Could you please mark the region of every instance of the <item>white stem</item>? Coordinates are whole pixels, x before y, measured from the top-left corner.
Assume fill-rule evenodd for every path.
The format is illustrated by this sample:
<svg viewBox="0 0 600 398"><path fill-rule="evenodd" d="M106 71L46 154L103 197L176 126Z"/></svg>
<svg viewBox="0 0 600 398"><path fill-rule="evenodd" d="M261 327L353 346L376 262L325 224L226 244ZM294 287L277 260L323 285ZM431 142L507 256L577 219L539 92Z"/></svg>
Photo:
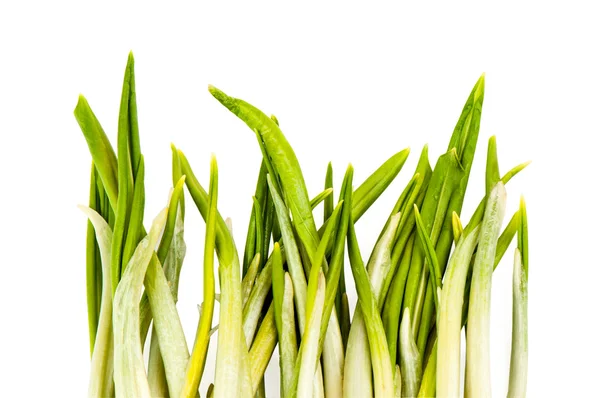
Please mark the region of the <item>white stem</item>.
<svg viewBox="0 0 600 398"><path fill-rule="evenodd" d="M344 396L350 398L360 398L373 396L373 387L372 383L373 369L368 337L361 308L357 305L353 318L348 338L344 370ZM391 248L400 219L400 213L396 213L390 220L387 227L375 246L367 267L369 278L375 298L378 303L383 285L391 266Z"/></svg>
<svg viewBox="0 0 600 398"><path fill-rule="evenodd" d="M312 359L317 357L321 320L323 312L326 285L324 274L320 271L316 293L313 307L308 319L301 347L301 359L308 359L301 361L297 389L297 398L312 398L313 394L313 380L315 376L316 364Z"/></svg>
<svg viewBox="0 0 600 398"><path fill-rule="evenodd" d="M526 396L528 363L528 322L527 317L528 295L528 284L527 277L523 268L520 250L515 248L513 276L513 309L512 342L508 398L520 398Z"/></svg>
<svg viewBox="0 0 600 398"><path fill-rule="evenodd" d="M462 310L466 280L472 255L479 236L479 227L477 227L466 236L462 235L449 262L442 291L438 327L436 390L437 397L443 398L448 397L456 397L460 395L460 355L462 320Z"/></svg>
<svg viewBox="0 0 600 398"><path fill-rule="evenodd" d="M490 355L489 351L490 341L490 309L492 277L497 242L504 214L506 198L506 193L503 183L499 182L490 193L483 218L479 244L474 263L469 304L467 332L467 358L468 370L465 388L467 394L473 398L482 398L491 397Z"/></svg>
<svg viewBox="0 0 600 398"><path fill-rule="evenodd" d="M121 280L118 285L114 296L113 319L115 353L114 360L115 367L114 378L117 397L150 397L150 390L146 373L142 350L140 332L139 303L145 274L152 257L161 232L164 227L167 216L167 209L164 209L155 219L149 233L138 245L129 263Z"/></svg>
<svg viewBox="0 0 600 398"><path fill-rule="evenodd" d="M420 388L422 372L422 368L421 357L417 348L411 328L410 312L407 306L404 311L400 327L401 362L402 382L402 397L416 397Z"/></svg>
<svg viewBox="0 0 600 398"><path fill-rule="evenodd" d="M102 294L102 298L96 339L92 356L90 381L88 391L88 397L95 397L110 396L114 394L113 383L113 372L114 368L113 355L113 346L112 311L113 305L112 300L111 277L110 263L111 255L112 230L103 218L95 211L87 207L81 206L79 207L88 217L93 224L100 251L102 266L103 283Z"/></svg>

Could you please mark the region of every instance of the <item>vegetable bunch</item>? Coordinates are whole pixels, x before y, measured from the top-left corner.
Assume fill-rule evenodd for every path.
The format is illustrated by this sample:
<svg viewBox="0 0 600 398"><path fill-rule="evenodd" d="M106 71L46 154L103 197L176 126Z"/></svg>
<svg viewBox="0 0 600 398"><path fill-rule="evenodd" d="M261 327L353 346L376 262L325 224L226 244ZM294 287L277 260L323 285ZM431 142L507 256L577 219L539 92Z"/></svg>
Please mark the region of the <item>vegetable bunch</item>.
<svg viewBox="0 0 600 398"><path fill-rule="evenodd" d="M517 234L513 275L513 321L509 397L525 396L527 376L527 294L528 266L527 220L524 200L502 231L507 198L505 185L528 164L522 163L500 176L495 137L489 139L485 174L486 190L476 211L465 224L460 216L477 144L484 92L484 76L476 82L451 136L447 151L430 166L427 145L422 149L414 175L399 196L368 258L363 258L355 230L357 222L400 172L410 152L407 148L393 155L359 185L353 181L353 166L348 166L335 201L332 165L327 168L323 191L310 198L298 160L275 118L211 86L209 92L253 131L262 155L245 244L238 252L229 225L218 212L218 167L214 156L211 160L208 192L199 182L183 152L172 145L173 185L168 203L157 214L148 232L144 227L145 167L139 138L133 56L129 54L120 107L116 153L83 95L74 111L93 158L89 206L81 208L88 218L86 268L91 360L89 397L196 397L206 364L208 347L216 331L217 356L213 383L203 397L265 397L264 372L277 347L279 355L281 397L457 397L461 391L461 332L466 331L466 368L463 388L467 397L491 396L489 338L492 273ZM184 239L185 189L206 222L202 295L195 340L188 346L176 307L180 273L186 251ZM351 315L346 284L353 279L359 300ZM352 276L344 275L346 249ZM314 209L323 202L322 224ZM218 276L214 273L217 254Z"/></svg>

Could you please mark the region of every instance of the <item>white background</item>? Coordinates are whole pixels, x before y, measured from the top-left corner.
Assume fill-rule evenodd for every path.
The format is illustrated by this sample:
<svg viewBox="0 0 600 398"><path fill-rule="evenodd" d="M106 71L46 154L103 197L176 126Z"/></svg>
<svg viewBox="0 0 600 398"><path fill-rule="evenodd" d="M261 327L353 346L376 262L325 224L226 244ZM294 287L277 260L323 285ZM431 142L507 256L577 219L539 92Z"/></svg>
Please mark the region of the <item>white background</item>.
<svg viewBox="0 0 600 398"><path fill-rule="evenodd" d="M115 140L122 79L128 52L134 50L141 137L146 163L147 223L166 203L170 181L170 142L184 150L202 183L208 185L209 153L216 153L220 168L220 212L232 218L237 245L242 248L261 155L252 132L212 98L205 87L210 83L277 116L302 165L311 196L321 191L327 161L333 161L337 189L347 163L353 162L357 184L392 154L410 145L412 153L400 176L357 225L363 256L367 257L385 218L414 169L422 145L429 142L431 163L444 151L462 106L479 75L486 71L486 89L479 144L463 214L466 221L483 194L484 164L487 137L497 135L501 172L527 159L534 163L508 185L507 219L516 210L520 194L527 198L530 226L530 348L529 397L591 396L597 388L599 345L597 335L598 226L598 143L600 104L598 13L590 7L541 4L496 7L433 5L414 7L327 5L226 5L209 7L57 4L42 4L0 5L0 381L3 396L84 396L87 388L89 361L85 289L85 218L75 205L87 202L90 158L85 141L72 114L79 92L86 96L110 138ZM512 260L509 255L494 275L492 314L492 369L494 396L506 395L510 346L510 313ZM196 306L201 300L201 265L204 225L189 198L186 225L188 253L183 271L178 308L190 343L195 333ZM271 397L278 389L276 361L269 370Z"/></svg>

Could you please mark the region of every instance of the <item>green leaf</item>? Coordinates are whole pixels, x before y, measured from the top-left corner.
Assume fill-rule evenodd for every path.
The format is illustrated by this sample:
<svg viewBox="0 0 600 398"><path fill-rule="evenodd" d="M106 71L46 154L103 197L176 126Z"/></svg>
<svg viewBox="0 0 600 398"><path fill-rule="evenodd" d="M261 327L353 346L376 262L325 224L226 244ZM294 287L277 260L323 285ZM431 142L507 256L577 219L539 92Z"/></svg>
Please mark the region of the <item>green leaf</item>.
<svg viewBox="0 0 600 398"><path fill-rule="evenodd" d="M323 222L325 223L330 217L333 210L333 197L332 195L325 198L324 209L324 217ZM325 180L325 187L324 185L325 190L331 189L331 192L333 192L333 173L332 164L333 163L329 162L327 168Z"/></svg>
<svg viewBox="0 0 600 398"><path fill-rule="evenodd" d="M266 258L267 254L263 252L263 242L266 237L263 236L264 229L263 220L263 213L262 208L256 197L253 197L253 209L255 224L255 252L260 254L262 258Z"/></svg>
<svg viewBox="0 0 600 398"><path fill-rule="evenodd" d="M410 152L408 148L395 154L386 161L359 186L354 193L353 198L352 219L356 222L385 190L401 170Z"/></svg>
<svg viewBox="0 0 600 398"><path fill-rule="evenodd" d="M524 197L521 197L520 204L520 222L518 240L518 248L521 253L522 259L522 264L524 272L527 277L528 273L528 234L528 227L526 206Z"/></svg>
<svg viewBox="0 0 600 398"><path fill-rule="evenodd" d="M426 257L430 273L433 277L435 285L432 285L434 289L434 294L436 311L439 311L439 304L437 295L435 292L437 289L442 287L442 277L441 275L437 257L433 243L427 234L423 221L419 213L418 207L414 204L414 210L417 228L417 233L420 239L421 244Z"/></svg>
<svg viewBox="0 0 600 398"><path fill-rule="evenodd" d="M273 263L272 270L272 286L274 309L275 320L280 342L282 337L282 310L284 291L284 273L283 266L279 244L275 243L273 250L272 259Z"/></svg>
<svg viewBox="0 0 600 398"><path fill-rule="evenodd" d="M303 333L307 314L306 310L307 300L307 283L298 248L295 240L288 209L285 205L282 199L276 191L270 176L267 176L268 187L271 193L279 225L281 230L283 243L285 248L288 268L292 281L294 289L294 297L296 305L300 332Z"/></svg>
<svg viewBox="0 0 600 398"><path fill-rule="evenodd" d="M454 240L455 244L458 243L459 240L463 233L464 228L463 227L460 218L456 212L452 212L452 224Z"/></svg>
<svg viewBox="0 0 600 398"><path fill-rule="evenodd" d="M88 220L86 234L86 291L88 315L88 323L90 347L90 355L94 354L93 353L99 319L99 314L101 303L101 289L98 288L98 274L102 275L102 265L100 260L97 256L98 246L96 239L92 222ZM96 169L92 161L89 197L89 208L97 212L101 211L98 201L98 186L96 182Z"/></svg>
<svg viewBox="0 0 600 398"><path fill-rule="evenodd" d="M252 389L251 393L255 394L259 387L260 383L263 378L265 371L275 349L277 342L277 333L274 316L274 311L273 304L271 304L260 326L248 355L251 372L251 385Z"/></svg>
<svg viewBox="0 0 600 398"><path fill-rule="evenodd" d="M325 201L326 204L329 199L333 200L333 196L332 198L333 189L331 188L327 188L321 192L314 197L310 202L311 209L315 209L321 202ZM333 211L333 206L331 210Z"/></svg>
<svg viewBox="0 0 600 398"><path fill-rule="evenodd" d="M214 309L215 293L214 260L216 231L218 188L218 171L215 157L211 157L211 166L209 192L209 210L207 216L204 255L203 290L203 310L199 318L193 351L187 367L184 385L182 389L181 396L191 398L197 395L199 386L205 366L208 349Z"/></svg>
<svg viewBox="0 0 600 398"><path fill-rule="evenodd" d="M444 222L453 196L459 187L465 171L460 165L457 150L453 148L440 157L433 172L421 210L425 230L434 245L436 245L445 224ZM411 324L414 329L413 334L417 333L419 326L429 275L429 269L423 267L425 254L419 243L413 250L410 269L404 295L403 307L411 309ZM451 225L446 224L449 228Z"/></svg>
<svg viewBox="0 0 600 398"><path fill-rule="evenodd" d="M244 253L243 268L243 275L245 276L251 261L252 261L257 249L261 248L256 246L256 233L257 229L256 224L256 219L254 209L254 203L253 205L248 228ZM254 197L261 203L263 203L267 192L267 184L266 180L267 172L266 164L263 158L260 168ZM266 261L264 257L261 261Z"/></svg>
<svg viewBox="0 0 600 398"><path fill-rule="evenodd" d="M520 219L520 212L518 211L513 214L513 215L498 240L494 264L494 271L498 265L516 233L519 227Z"/></svg>
<svg viewBox="0 0 600 398"><path fill-rule="evenodd" d="M436 378L437 356L437 339L434 344L430 355L424 371L419 392L417 396L419 398L427 398L436 396Z"/></svg>
<svg viewBox="0 0 600 398"><path fill-rule="evenodd" d="M140 156L140 163L137 172L134 187L129 225L123 249L123 263L127 264L133 253L137 245L145 233L143 225L143 221L145 201L144 173L145 174L144 160L143 156Z"/></svg>
<svg viewBox="0 0 600 398"><path fill-rule="evenodd" d="M488 147L486 169L486 195L489 195L494 186L500 179L498 160L497 154L496 141L496 136L491 136L488 142Z"/></svg>
<svg viewBox="0 0 600 398"><path fill-rule="evenodd" d="M157 251L158 258L161 263L164 263L170 250L170 246L174 241L173 239L177 229L177 221L179 216L183 221L183 214L180 206L183 195L183 188L186 178L184 174L174 185L174 187L170 197L168 214L166 226Z"/></svg>
<svg viewBox="0 0 600 398"><path fill-rule="evenodd" d="M298 160L292 148L276 123L261 111L245 101L228 96L213 86L209 86L210 93L223 105L248 125L250 129L258 133L266 151L265 161L271 161L275 170L272 174L279 177L285 196L286 202L292 213L292 219L301 240L310 255L314 255L319 242L319 238L311 210L306 187Z"/></svg>
<svg viewBox="0 0 600 398"><path fill-rule="evenodd" d="M89 150L97 170L103 186L108 196L111 206L113 210L117 208L118 189L117 167L117 158L108 138L84 96L80 94L74 113L76 119L82 131L88 145Z"/></svg>
<svg viewBox="0 0 600 398"><path fill-rule="evenodd" d="M412 233L406 244L395 276L392 280L383 310L382 314L382 318L386 332L386 336L389 347L390 356L392 363L400 363L397 359L396 355L399 350L397 346L399 331L401 308L405 285L409 271L416 233Z"/></svg>
<svg viewBox="0 0 600 398"><path fill-rule="evenodd" d="M294 374L294 369L297 356L297 346L296 331L294 313L293 292L292 281L289 274L285 273L284 285L281 310L281 335L279 339L281 378L281 395L286 397L291 387ZM274 301L275 305L278 302Z"/></svg>

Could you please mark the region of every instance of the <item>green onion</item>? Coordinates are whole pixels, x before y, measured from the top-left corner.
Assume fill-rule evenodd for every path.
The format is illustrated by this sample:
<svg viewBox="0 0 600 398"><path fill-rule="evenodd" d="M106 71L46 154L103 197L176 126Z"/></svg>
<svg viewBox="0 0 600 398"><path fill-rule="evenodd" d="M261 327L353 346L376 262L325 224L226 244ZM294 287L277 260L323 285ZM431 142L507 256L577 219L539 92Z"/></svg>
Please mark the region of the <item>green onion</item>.
<svg viewBox="0 0 600 398"><path fill-rule="evenodd" d="M196 336L194 346L191 357L187 366L185 383L181 392L181 397L192 397L196 395L206 362L209 340L209 335L212 324L214 305L215 286L214 271L214 258L217 212L218 182L218 171L216 161L213 155L211 162L209 193L209 209L207 217L207 225L205 239L203 285L204 289L203 310L198 322Z"/></svg>
<svg viewBox="0 0 600 398"><path fill-rule="evenodd" d="M479 237L479 226L466 235L462 234L454 252L451 257L447 268L440 306L437 346L437 373L436 388L438 397L455 397L460 395L460 337L463 324L462 320L463 300L467 274L473 252Z"/></svg>
<svg viewBox="0 0 600 398"><path fill-rule="evenodd" d="M460 216L478 140L484 92L484 75L477 81L467 100L445 151L431 169L427 144L423 147L415 171L391 208L365 268L354 225L397 176L408 158L409 149L399 151L384 161L355 191L352 186L354 170L350 165L345 172L336 207L333 198L333 166L328 164L323 191L310 199L298 158L274 117L209 85L211 95L249 126L257 140L262 159L254 193L241 263L233 237L231 219L224 220L217 209L218 173L215 157L211 158L209 191L203 189L183 152L171 145L172 191L167 208L155 218L149 232L144 229L146 168L140 145L133 54L129 55L123 82L115 151L85 98L81 95L74 112L92 157L88 207L81 207L88 218L86 244L86 288L91 369L88 393L90 397L200 397L198 390L207 363L210 338L218 330L214 381L205 393L207 397L264 398L269 381L265 373L278 344L281 397L455 397L461 393L461 330L467 324L465 395L472 398L491 396L489 341L491 285L493 272L517 234L513 274L513 330L508 397L520 397L526 394L528 351L528 228L524 199L500 235L506 199L505 185L529 163L520 164L501 177L495 137L489 138L485 172L485 195L464 227ZM191 356L176 307L182 266L188 248L184 239L185 204L183 192L184 184L206 224L203 266L203 297ZM344 268L346 245L359 302L351 320ZM323 224L318 230L313 211L323 201ZM214 252L218 259L219 294L216 290ZM217 326L213 326L215 300L219 302ZM142 352L152 323L149 352Z"/></svg>
<svg viewBox="0 0 600 398"><path fill-rule="evenodd" d="M114 352L114 380L117 397L151 397L143 359L139 327L139 300L146 271L153 256L155 248L166 221L167 209L163 209L154 220L150 231L137 247L115 292L113 308Z"/></svg>
<svg viewBox="0 0 600 398"><path fill-rule="evenodd" d="M249 265L242 281L242 293L243 299L242 304L244 307L246 303L254 286L259 265L261 260L260 253L256 253Z"/></svg>
<svg viewBox="0 0 600 398"><path fill-rule="evenodd" d="M508 397L525 397L527 388L528 352L528 323L527 319L528 293L528 227L525 201L521 197L520 208L520 220L518 246L515 250L513 276L513 316L511 356Z"/></svg>
<svg viewBox="0 0 600 398"><path fill-rule="evenodd" d="M321 320L325 298L325 278L323 272L319 271L313 303L311 309L307 314L306 328L301 342L298 358L300 365L298 375L297 391L295 396L299 398L308 398L313 396L313 380L316 369L316 362L310 359L318 357L318 348Z"/></svg>
<svg viewBox="0 0 600 398"><path fill-rule="evenodd" d="M394 378L385 333L378 308L378 301L370 282L359 251L354 230L353 223L350 223L348 230L348 246L350 262L356 285L361 310L364 317L371 355L371 359L373 366L373 375L375 396L376 398L393 396L395 390L394 385Z"/></svg>
<svg viewBox="0 0 600 398"><path fill-rule="evenodd" d="M490 302L491 298L491 281L495 257L496 248L505 207L506 193L503 182L498 182L490 193L482 223L479 243L473 270L469 306L467 332L467 361L468 367L465 386L466 393L471 397L482 397L491 396L489 345Z"/></svg>
<svg viewBox="0 0 600 398"><path fill-rule="evenodd" d="M411 326L410 313L409 309L405 308L400 327L401 363L402 385L402 397L416 397L418 393L421 382L422 372L422 368L421 357L417 347L415 341Z"/></svg>
<svg viewBox="0 0 600 398"><path fill-rule="evenodd" d="M96 232L96 237L100 251L102 261L103 273L103 284L101 305L99 315L98 326L92 358L90 383L88 390L89 397L104 396L111 396L114 394L113 381L113 343L112 312L113 308L112 297L112 292L110 286L110 255L112 236L112 232L109 226L103 218L93 209L81 206L81 210L87 215Z"/></svg>
<svg viewBox="0 0 600 398"><path fill-rule="evenodd" d="M364 317L361 310L357 307L351 324L344 368L344 387L345 395L349 397L363 397L372 396L372 370L371 359ZM379 303L384 279L390 271L391 263L391 248L400 219L400 213L393 216L384 233L375 246L367 267L369 278L376 299Z"/></svg>

